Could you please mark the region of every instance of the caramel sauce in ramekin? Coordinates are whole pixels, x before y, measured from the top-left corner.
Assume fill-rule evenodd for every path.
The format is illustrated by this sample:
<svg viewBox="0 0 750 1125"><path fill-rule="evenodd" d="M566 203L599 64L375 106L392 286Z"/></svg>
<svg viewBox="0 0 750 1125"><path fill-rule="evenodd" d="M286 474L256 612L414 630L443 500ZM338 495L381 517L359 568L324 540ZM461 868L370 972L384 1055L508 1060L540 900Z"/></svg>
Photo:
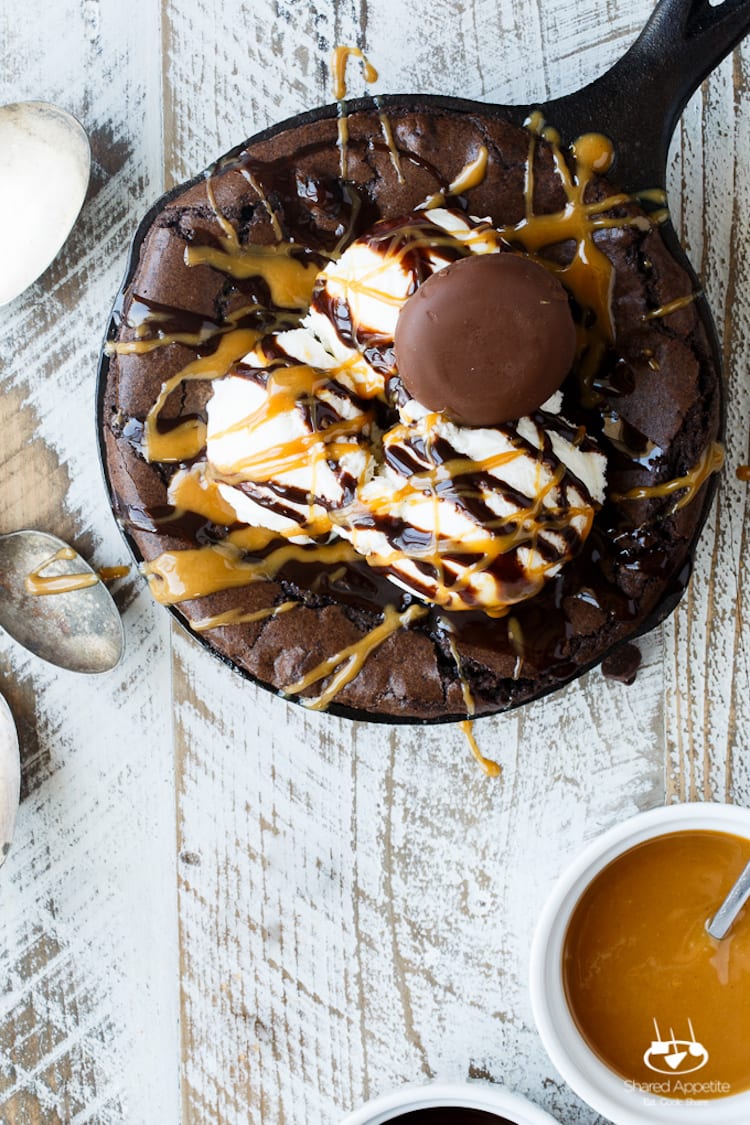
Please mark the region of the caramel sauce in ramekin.
<svg viewBox="0 0 750 1125"><path fill-rule="evenodd" d="M570 1012L588 1046L631 1087L657 1096L679 1099L703 1099L727 1096L750 1090L750 909L744 909L725 939L717 943L704 929L750 858L750 840L723 832L688 830L658 836L635 846L611 862L593 879L574 909L565 938L563 953L563 983Z"/></svg>

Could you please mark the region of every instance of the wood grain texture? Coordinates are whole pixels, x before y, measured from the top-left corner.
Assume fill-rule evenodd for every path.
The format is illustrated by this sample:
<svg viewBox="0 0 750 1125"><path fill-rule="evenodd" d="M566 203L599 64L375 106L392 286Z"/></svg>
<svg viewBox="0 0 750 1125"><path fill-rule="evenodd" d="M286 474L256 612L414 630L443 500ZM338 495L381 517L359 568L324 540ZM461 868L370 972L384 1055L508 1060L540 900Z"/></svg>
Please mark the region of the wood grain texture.
<svg viewBox="0 0 750 1125"><path fill-rule="evenodd" d="M597 1120L551 1073L534 1031L526 997L526 958L534 918L561 864L582 842L620 817L663 800L662 649L659 636L648 639L637 697L595 674L566 693L515 715L482 721L476 729L484 751L504 764L505 778L491 783L477 769L457 728L383 728L306 714L212 665L180 635L175 638L175 696L178 707L178 829L181 835L180 916L182 957L183 1120L187 1121L334 1122L346 1108L402 1082L437 1077L485 1076L528 1092L572 1123ZM393 43L391 4L370 3L337 16L258 4L253 14L262 87L269 90L264 117L254 109L256 66L248 69L248 94L238 102L253 106L253 127L232 129L219 111L229 75L235 74L238 29L201 80L218 95L188 114L189 82L182 45L196 35L195 19L170 10L170 96L178 140L168 161L168 177L183 178L197 169L182 163L185 152L203 153L204 163L251 131L297 110L331 100L322 64L337 41L360 43L380 70L379 91L415 89L519 101L540 89L540 35L573 35L574 18L558 4L550 32L529 21L530 7L415 5L411 33ZM615 58L638 24L628 24L605 61ZM503 20L516 30L499 41ZM354 69L351 92L361 88Z"/></svg>
<svg viewBox="0 0 750 1125"><path fill-rule="evenodd" d="M680 130L681 145L671 164L670 199L675 210L675 224L704 285L722 343L727 405L726 462L715 506L699 548L692 582L678 610L665 625L665 733L668 799L750 801L750 763L748 756L750 701L744 625L747 612L747 484L736 479L735 468L748 460L748 420L750 416L750 313L746 296L750 275L748 200L750 196L750 87L750 54L745 44L711 76L685 113Z"/></svg>
<svg viewBox="0 0 750 1125"><path fill-rule="evenodd" d="M485 779L457 728L356 724L296 708L246 682L207 655L154 607L136 575L119 592L129 646L123 666L95 683L42 666L3 637L0 682L20 722L25 790L15 845L2 874L0 945L0 1120L11 1125L102 1122L130 1125L333 1125L356 1103L408 1080L488 1078L524 1092L568 1125L601 1122L556 1076L534 1031L526 985L529 941L542 903L565 863L595 834L638 810L676 799L750 800L748 657L743 635L748 614L747 488L733 473L748 457L750 338L750 48L744 47L712 76L687 109L670 157L670 200L674 221L704 282L723 342L728 394L727 464L688 595L668 623L641 642L645 662L633 688L607 682L595 671L560 694L476 726L480 747L504 767L501 779ZM136 222L164 188L194 174L246 136L293 113L331 100L327 57L338 42L362 45L380 72L376 92L423 91L509 102L555 95L590 81L624 52L651 10L651 0L413 0L408 13L394 0L255 0L241 7L222 0L62 0L53 9L32 0L22 9L0 8L1 101L42 96L78 113L93 138L95 173L81 220L59 260L27 294L0 312L0 532L34 524L67 537L99 564L120 561L123 552L99 476L93 426L94 371L100 338ZM351 93L364 89L353 67Z"/></svg>
<svg viewBox="0 0 750 1125"><path fill-rule="evenodd" d="M134 578L119 590L129 650L121 667L94 681L47 667L3 637L0 658L0 688L10 701L20 727L24 793L14 846L3 872L0 946L0 1118L11 1125L66 1122L176 1120L177 1087L173 1073L151 1057L151 1035L164 1059L177 1054L177 959L175 915L173 769L166 625ZM0 312L0 463L0 531L37 525L70 539L98 565L121 560L124 552L106 503L95 443L94 378L105 318L123 267L123 255L150 184L160 168L158 18L152 6L67 2L50 7L40 3L0 12L4 65L0 81L0 102L37 98L55 101L79 116L92 139L92 180L82 215L62 254L39 282ZM49 169L49 191L54 191L54 169Z"/></svg>

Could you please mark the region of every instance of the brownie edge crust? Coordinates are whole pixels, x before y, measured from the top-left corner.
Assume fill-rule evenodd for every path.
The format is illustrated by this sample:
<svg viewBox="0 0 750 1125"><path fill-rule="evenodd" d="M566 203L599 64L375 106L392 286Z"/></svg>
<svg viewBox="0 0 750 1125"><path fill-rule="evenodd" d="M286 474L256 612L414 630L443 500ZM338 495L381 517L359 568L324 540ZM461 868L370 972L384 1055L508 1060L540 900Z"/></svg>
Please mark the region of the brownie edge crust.
<svg viewBox="0 0 750 1125"><path fill-rule="evenodd" d="M713 492L707 459L722 429L719 372L687 267L669 250L653 218L599 176L591 177L585 201L602 203L592 241L611 264L613 333L585 381L575 368L563 386L565 417L591 435L607 455L608 496L580 553L536 595L497 618L476 610L449 612L432 607L371 649L358 670L333 696L327 709L346 716L383 721L450 721L475 715L504 711L555 690L603 660L614 648L651 628L673 610L688 580L693 550ZM398 173L376 112L351 114L344 176L335 118L308 121L234 150L204 177L170 193L152 209L138 232L127 280L117 300L100 373L100 441L113 510L139 563L221 542L229 528L174 509L167 495L177 464L145 460L143 436L146 419L164 384L218 344L210 326L224 327L250 306L259 329L271 302L263 278L233 276L208 263L186 264L187 247L217 247L229 223L241 246L272 246L282 236L310 253L320 266L378 221L407 215L450 185L484 151L487 163L481 179L449 203L508 232L521 224L528 207L528 173L531 160L534 214L555 216L565 210L567 198L554 145L492 115L388 106L400 168ZM357 647L382 622L386 605L406 609L411 601L397 585L363 565L292 562L268 578L173 604L170 609L209 649L270 690L311 702L320 696L321 682L290 692L315 667ZM182 383L167 399L159 419L163 430L204 415L212 383L198 379ZM572 250L566 238L538 252L563 267ZM160 335L160 346L127 352L116 345ZM201 623L234 613L246 620L203 628ZM577 306L579 322L586 327L588 311ZM293 601L293 612L270 612Z"/></svg>

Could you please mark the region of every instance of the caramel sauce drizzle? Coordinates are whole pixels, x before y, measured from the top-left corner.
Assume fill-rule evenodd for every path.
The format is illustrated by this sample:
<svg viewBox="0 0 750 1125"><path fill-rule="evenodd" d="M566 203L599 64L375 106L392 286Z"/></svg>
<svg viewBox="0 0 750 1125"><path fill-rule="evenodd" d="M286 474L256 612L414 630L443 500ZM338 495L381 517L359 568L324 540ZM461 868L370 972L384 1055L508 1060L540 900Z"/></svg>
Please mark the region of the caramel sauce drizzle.
<svg viewBox="0 0 750 1125"><path fill-rule="evenodd" d="M235 329L222 337L215 351L203 357L198 357L164 382L157 398L147 415L144 427L144 455L149 462L159 461L169 463L191 460L204 448L206 439L206 424L200 419L191 417L167 432L161 432L158 427L159 416L170 395L185 382L196 380L211 380L225 376L234 363L250 351L261 335L260 331L248 329Z"/></svg>
<svg viewBox="0 0 750 1125"><path fill-rule="evenodd" d="M240 322L253 313L265 311L259 304L250 304L239 309L228 316L225 324L207 324L197 332L177 332L171 333L163 332L158 329L159 322L167 319L167 315L154 312L149 314L137 331L137 338L129 341L110 341L105 344L105 350L107 354L129 355L134 354L141 355L169 345L178 344L198 348L216 337L235 330ZM147 327L156 326L157 335L145 337L144 333Z"/></svg>
<svg viewBox="0 0 750 1125"><path fill-rule="evenodd" d="M610 138L601 133L592 132L582 135L572 142L570 147L577 164L593 171L598 174L604 175L611 168L614 158L614 147ZM559 146L559 135L553 138Z"/></svg>
<svg viewBox="0 0 750 1125"><path fill-rule="evenodd" d="M60 575L43 576L42 572L55 562L63 560L68 561L76 559L78 554L70 547L62 547L51 556L44 561L25 578L25 588L27 593L37 596L71 592L95 585L99 580L99 576L94 572L68 573Z"/></svg>
<svg viewBox="0 0 750 1125"><path fill-rule="evenodd" d="M218 483L207 476L205 464L196 464L189 470L176 473L172 479L168 491L168 500L180 516L186 512L195 513L220 526L229 526L237 521L236 512L220 492Z"/></svg>
<svg viewBox="0 0 750 1125"><path fill-rule="evenodd" d="M381 102L379 98L375 97L374 100L378 111L378 115L384 140L388 149L391 161L399 184L403 184L405 180L402 169L399 151L397 147L389 117L382 108Z"/></svg>
<svg viewBox="0 0 750 1125"><path fill-rule="evenodd" d="M463 698L468 717L457 724L464 735L474 758L488 776L499 776L502 771L498 763L484 756L480 750L474 732L474 725L473 716L475 712L475 701L467 680L464 674L461 658L453 636L449 632L448 643L455 663Z"/></svg>
<svg viewBox="0 0 750 1125"><path fill-rule="evenodd" d="M282 227L277 213L262 186L250 170L246 167L241 167L241 173L260 199L269 217L276 240L279 244L284 241Z"/></svg>
<svg viewBox="0 0 750 1125"><path fill-rule="evenodd" d="M312 547L284 542L263 557L253 559L246 557L268 548L271 543L280 539L279 533L260 528L243 527L229 533L220 543L185 550L167 551L142 566L142 572L148 580L152 595L161 604L170 605L229 589L239 588L262 580L275 578L284 565L292 561L322 564L352 562L357 556L350 544L342 540Z"/></svg>
<svg viewBox="0 0 750 1125"><path fill-rule="evenodd" d="M483 182L486 175L488 160L488 150L485 145L481 145L475 158L467 163L459 173L451 182L447 190L448 196L456 196L464 193L474 188Z"/></svg>
<svg viewBox="0 0 750 1125"><path fill-rule="evenodd" d="M649 213L649 218L654 225L659 225L669 220L670 216L667 204L667 195L666 190L653 188L638 191L633 197L640 202L653 207Z"/></svg>
<svg viewBox="0 0 750 1125"><path fill-rule="evenodd" d="M361 60L364 80L368 84L378 81L378 73L360 48L342 45L333 49L331 60L331 74L333 82L333 95L338 104L338 144L340 156L340 172L342 180L348 180L348 142L349 138L348 119L345 101L347 95L346 72L350 58Z"/></svg>
<svg viewBox="0 0 750 1125"><path fill-rule="evenodd" d="M696 292L692 292L666 303L658 308L651 310L643 316L643 321L648 321L665 317L688 306L696 300L699 294Z"/></svg>
<svg viewBox="0 0 750 1125"><path fill-rule="evenodd" d="M222 247L186 245L184 258L187 266L206 264L237 279L260 277L268 284L271 301L277 308L303 311L308 307L319 266L314 259L302 260L292 255L305 249L292 242L282 241L267 245L256 243L242 244L232 223L223 215L215 197L210 173L206 179L207 197L224 235L219 238Z"/></svg>
<svg viewBox="0 0 750 1125"><path fill-rule="evenodd" d="M26 577L25 584L26 592L35 596L43 596L73 592L96 585L100 579L96 573L84 572L70 574L47 576L40 576L37 571L33 571ZM52 561L47 559L47 564Z"/></svg>
<svg viewBox="0 0 750 1125"><path fill-rule="evenodd" d="M516 617L512 615L508 617L507 626L507 635L512 648L516 655L516 661L512 677L515 682L520 678L523 668L525 657L524 634L520 623Z"/></svg>
<svg viewBox="0 0 750 1125"><path fill-rule="evenodd" d="M313 430L246 458L235 464L232 472L220 474L223 482L235 484L245 481L264 482L303 464L318 463L332 457L337 459L352 446L351 438L360 433L371 420L371 415L364 413L350 419L345 419L327 426L325 430ZM253 414L240 419L214 436L219 440L234 433L254 429L293 408L298 401L314 398L316 389L328 381L329 373L323 375L308 365L301 364L290 367L279 367L269 373L266 387L268 396L263 404ZM339 443L338 438L349 439Z"/></svg>
<svg viewBox="0 0 750 1125"><path fill-rule="evenodd" d="M592 382L606 348L614 339L612 300L614 277L611 262L595 243L593 236L596 229L651 224L644 216L614 217L606 213L633 201L627 193L617 193L599 201L585 203L586 191L594 175L607 170L613 159L612 143L600 134L585 134L572 143L571 150L576 158L575 173L571 171L564 157L557 132L545 126L543 118L537 111L526 123L530 136L524 188L524 216L516 225L500 228L501 235L510 242L520 243L529 254L538 255L544 248L570 241L575 247L572 259L565 266L542 258L536 259L557 276L582 305L595 314L593 326L579 332L578 347L582 400L586 406L595 406L598 398L593 391ZM564 209L556 213L536 214L534 210L534 164L539 137L551 144L555 169L567 199Z"/></svg>
<svg viewBox="0 0 750 1125"><path fill-rule="evenodd" d="M434 500L433 535L422 545L410 545L408 552L396 545L390 545L390 550L371 554L367 560L375 567L390 570L404 559L426 561L434 578L435 590L430 592L429 600L443 606L457 609L456 596L470 587L477 576L490 570L498 558L527 545L533 552L542 531L569 527L573 518L585 519L585 527L577 533L582 541L587 536L593 521L593 507L568 505L563 508L545 504L548 495L560 485L567 471L564 464L559 464L546 483L537 482L535 497L529 498L527 506L504 516L486 520L470 540L442 536L440 528L439 486L467 474L489 475L524 454L523 449L511 449L477 461L458 456L411 474L398 491L380 500L369 497L369 509L377 527L378 517L384 520L393 504L397 507L417 495L430 494ZM548 571L560 565L560 558L545 559L540 553L535 566L525 565L524 599L541 589ZM447 573L444 558L462 555L462 571L459 575ZM510 602L500 601L490 609L483 607L489 616L505 616ZM390 431L386 444L396 442L408 432L408 427L399 426Z"/></svg>
<svg viewBox="0 0 750 1125"><path fill-rule="evenodd" d="M725 456L724 446L718 442L712 442L704 451L693 469L684 475L655 485L636 487L624 493L611 495L617 502L665 497L684 490L683 494L670 510L670 515L688 505L694 498L707 479L722 468Z"/></svg>
<svg viewBox="0 0 750 1125"><path fill-rule="evenodd" d="M247 623L252 623L278 616L299 607L301 603L294 600L287 600L275 606L271 606L255 611L247 612L240 607L236 607L225 612L192 622L191 627L198 632L203 632L221 627Z"/></svg>
<svg viewBox="0 0 750 1125"><path fill-rule="evenodd" d="M461 195L478 186L482 183L486 175L489 154L486 146L481 145L475 158L467 163L445 189L434 194L416 209L430 210L441 207L445 204L447 198Z"/></svg>
<svg viewBox="0 0 750 1125"><path fill-rule="evenodd" d="M185 251L185 261L188 266L206 264L237 279L260 277L268 284L272 303L280 308L302 311L309 305L315 279L319 271L319 264L314 260L302 261L292 255L300 248L293 243L283 242L266 245L258 244L248 244L244 246L227 238L221 238L223 248L188 245Z"/></svg>
<svg viewBox="0 0 750 1125"><path fill-rule="evenodd" d="M362 357L359 352L353 352L349 357L343 360L330 369L331 377L345 376L355 383L358 397L364 399L370 399L383 396L383 385L382 378L374 374L372 369Z"/></svg>
<svg viewBox="0 0 750 1125"><path fill-rule="evenodd" d="M62 547L26 576L24 583L26 592L34 596L46 596L73 592L94 586L99 582L109 582L128 575L130 566L119 566L103 567L98 572L88 571L45 576L42 572L55 562L63 560L70 561L78 557L76 552L70 547Z"/></svg>
<svg viewBox="0 0 750 1125"><path fill-rule="evenodd" d="M357 58L362 64L364 80L368 85L378 80L378 72L360 48L350 46L340 45L333 49L331 61L331 74L333 82L333 95L336 101L341 102L345 100L347 95L346 72L350 58Z"/></svg>
<svg viewBox="0 0 750 1125"><path fill-rule="evenodd" d="M642 189L635 193L634 198L644 203L652 204L663 207L667 205L667 194L664 189L654 188Z"/></svg>
<svg viewBox="0 0 750 1125"><path fill-rule="evenodd" d="M102 567L97 572L102 582L107 583L114 581L127 576L131 569L130 565L118 565L116 566Z"/></svg>
<svg viewBox="0 0 750 1125"><path fill-rule="evenodd" d="M493 760L489 759L482 754L475 737L473 727L473 720L469 719L464 719L458 725L466 738L471 752L488 777L496 777L502 775L502 768L498 763Z"/></svg>
<svg viewBox="0 0 750 1125"><path fill-rule="evenodd" d="M337 124L341 179L348 180L348 151L349 135L348 116L345 100L347 96L346 72L350 59L355 58L361 62L365 84L370 85L378 80L378 72L360 48L342 45L334 48L331 58L331 74L333 85L333 95L338 104L338 115ZM399 151L396 145L390 121L383 109L380 100L375 96L374 101L377 109L382 133L398 182L404 183Z"/></svg>
<svg viewBox="0 0 750 1125"><path fill-rule="evenodd" d="M530 136L524 188L524 218L494 233L480 227L462 239L469 250L473 241L492 237L518 244L558 276L583 307L594 313L594 326L578 332L583 404L596 405L591 380L614 333L611 302L614 275L609 261L592 238L597 229L657 222L656 211L649 217L614 217L609 212L631 201L623 192L589 204L584 199L593 176L607 171L614 155L610 141L600 134L584 134L570 147L577 165L572 173L560 149L560 137L536 113L528 123ZM254 527L235 528L219 543L188 550L165 552L142 568L155 599L167 605L276 577L286 563L346 564L361 558L345 540L307 545L288 541L295 536L325 534L330 526L311 523L287 536ZM201 419L187 419L166 433L159 429L159 417L170 395L187 380L220 378L260 340L261 332L236 326L248 313L265 311L252 304L221 325L205 325L199 332L161 333L159 312L146 319L158 335L110 345L119 354L140 353L174 342L199 347L218 335L218 345L211 355L200 356L166 381L146 418L143 449L148 460L173 463L193 460L205 446L206 426ZM262 277L277 309L300 313L309 306L319 265L303 258L304 247L284 241L278 216L248 168L241 171L265 205L277 242L271 245L241 244L236 230L218 207L210 174L205 189L222 233L219 246L185 246L186 266L208 265L238 279ZM462 544L436 534L422 552L411 550L408 557L430 562L445 598L489 567L499 554L511 551L539 533L538 518L547 493L561 482L566 469L562 465L539 496L511 519L492 521L471 549L478 557L459 579L446 580L444 554L460 552ZM414 604L402 613L387 605L381 624L356 643L324 661L284 691L296 695L329 676L330 682L322 694L304 704L321 710L356 676L370 653L397 629L406 628L428 612L426 605ZM236 475L236 481L262 479L293 467L309 456L315 441L337 455L343 442L354 440L371 418L364 415L319 433L247 459ZM174 476L168 498L178 513L190 510L222 526L232 526L237 516L202 469L195 467ZM298 397L315 393L315 373L302 365L273 372L267 406L231 428L257 424ZM540 136L551 144L556 171L566 195L566 205L556 214L534 214L534 160ZM346 110L346 66L353 56L361 61L366 83L375 82L377 73L359 48L337 47L332 60L334 95L339 104L338 131L342 181L347 179L348 120ZM615 499L638 499L685 490L674 510L689 503L707 477L721 466L723 448L715 442L690 474L670 482L633 490ZM517 454L504 454L479 465L460 456L412 476L403 490L431 493L437 514L439 486L462 472L489 472ZM423 203L422 208L440 206L447 196L464 194L485 178L489 154L484 145L444 190ZM289 611L301 603L290 601L248 614L237 608L193 623L197 631L258 620ZM472 731L473 699L451 640L468 716L461 724L473 753L488 774L498 775L500 766L481 755ZM451 235L426 234L415 227L412 237L393 244L387 252L403 257L418 247L456 246ZM508 616L508 638L517 656L514 679L523 669L523 636L517 618ZM571 261L561 265L538 256L545 248L568 240L576 247ZM399 154L387 116L380 111L380 123L399 182L403 180ZM100 576L91 574L38 580L44 592L52 592L48 583L81 579L81 585L92 585ZM695 298L693 293L649 313L646 320L667 315ZM560 515L560 527L576 516L587 516L586 535L593 515L589 508L569 509ZM366 276L355 287L387 299ZM656 206L665 202L664 194L640 193ZM396 550L376 563L387 567L401 556ZM541 584L548 564L543 563L531 595ZM546 510L547 528L554 529L554 512Z"/></svg>
<svg viewBox="0 0 750 1125"><path fill-rule="evenodd" d="M467 680L464 674L462 660L453 636L448 632L448 644L456 667L468 720L475 714L475 701Z"/></svg>
<svg viewBox="0 0 750 1125"><path fill-rule="evenodd" d="M385 606L382 623L356 642L318 664L303 677L283 689L284 695L296 695L330 675L332 676L330 683L320 695L312 699L300 699L301 703L313 710L324 710L340 691L355 678L370 654L395 632L408 626L428 612L427 607L414 603L401 613L393 605Z"/></svg>

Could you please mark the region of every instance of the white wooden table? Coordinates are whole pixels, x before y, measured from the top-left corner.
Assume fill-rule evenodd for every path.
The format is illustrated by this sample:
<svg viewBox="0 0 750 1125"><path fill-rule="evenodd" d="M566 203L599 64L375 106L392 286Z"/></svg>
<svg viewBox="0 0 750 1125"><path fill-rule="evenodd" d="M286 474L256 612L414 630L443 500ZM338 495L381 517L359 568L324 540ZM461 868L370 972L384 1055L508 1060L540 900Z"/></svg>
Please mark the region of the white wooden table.
<svg viewBox="0 0 750 1125"><path fill-rule="evenodd" d="M644 665L633 688L605 681L597 670L556 697L476 725L480 746L504 766L500 780L483 776L457 727L372 727L307 712L248 685L184 636L132 575L117 590L127 637L127 657L116 671L94 681L44 665L2 637L0 684L20 724L24 795L14 847L0 876L0 1120L11 1125L99 1122L156 1125L203 1122L326 1125L366 1098L411 1079L487 1077L526 1093L569 1125L599 1121L556 1076L533 1029L526 984L530 934L551 882L586 840L635 811L675 799L750 801L750 689L745 624L750 608L748 489L733 473L747 459L750 344L750 43L721 66L690 104L673 145L669 191L674 220L704 281L723 341L729 410L726 468L689 591L673 618L642 643ZM0 101L53 100L79 116L92 138L94 175L81 219L58 262L25 295L0 311L0 532L36 525L70 540L98 566L127 561L98 470L93 386L101 336L138 218L165 187L192 175L240 139L294 112L331 100L327 58L334 44L361 44L381 74L376 92L416 90L511 102L565 92L596 76L624 51L653 7L644 0L412 0L408 10L397 0L29 0L0 8Z"/></svg>

